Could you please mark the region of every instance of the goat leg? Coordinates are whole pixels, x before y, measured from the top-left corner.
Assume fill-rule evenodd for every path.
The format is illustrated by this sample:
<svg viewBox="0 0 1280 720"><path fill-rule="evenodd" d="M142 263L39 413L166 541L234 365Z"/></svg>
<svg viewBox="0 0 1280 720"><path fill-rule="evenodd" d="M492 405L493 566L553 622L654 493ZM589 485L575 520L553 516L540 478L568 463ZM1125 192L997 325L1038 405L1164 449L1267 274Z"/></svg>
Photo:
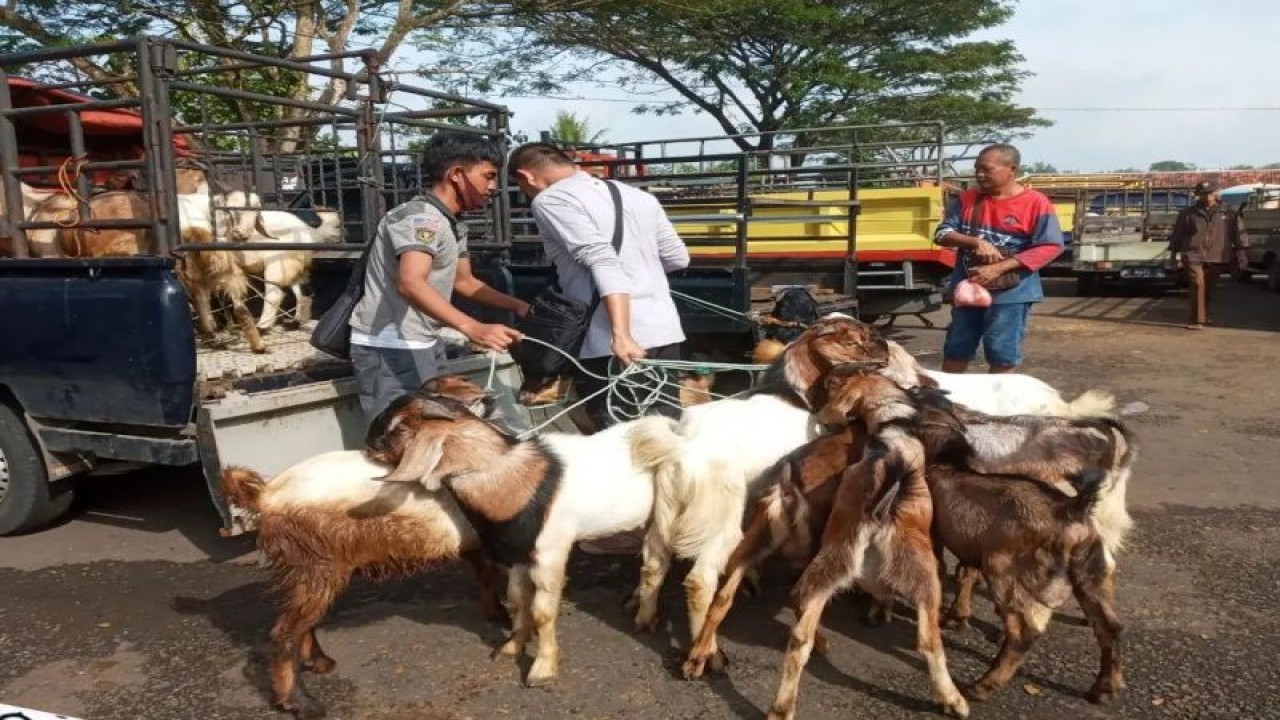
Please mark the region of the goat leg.
<svg viewBox="0 0 1280 720"><path fill-rule="evenodd" d="M302 637L299 648L299 655L303 669L316 674L327 674L333 671L337 662L324 653L318 641L314 626Z"/></svg>
<svg viewBox="0 0 1280 720"><path fill-rule="evenodd" d="M941 635L940 620L942 597L942 590L936 567L926 567L932 563L924 562L926 566L921 574L924 586L914 599L917 611L917 649L926 659L934 698L948 714L963 718L969 715L968 703L955 685L949 673ZM892 595L890 594L888 607L892 607Z"/></svg>
<svg viewBox="0 0 1280 720"><path fill-rule="evenodd" d="M233 302L233 314L252 352L260 354L267 352L267 348L260 335L259 331L247 306L241 298L235 298Z"/></svg>
<svg viewBox="0 0 1280 720"><path fill-rule="evenodd" d="M303 285L299 283L291 286L295 299L295 321L298 326L304 325L312 319L312 296L305 294Z"/></svg>
<svg viewBox="0 0 1280 720"><path fill-rule="evenodd" d="M1001 647L994 662L987 672L964 693L973 701L985 701L1009 682L1023 663L1025 656L1041 632L1028 612L1007 609L1003 614L1004 628L1004 635Z"/></svg>
<svg viewBox="0 0 1280 720"><path fill-rule="evenodd" d="M538 651L524 683L530 687L539 687L551 683L558 675L560 659L556 626L561 595L565 581L565 567L567 563L568 549L562 555L554 556L547 552L539 552L538 562L532 569L530 574L534 587L532 606L532 617L538 637Z"/></svg>
<svg viewBox="0 0 1280 720"><path fill-rule="evenodd" d="M655 527L646 532L642 548L642 564L640 581L627 604L634 607L635 613L634 626L635 632L651 632L657 630L657 606L659 592L671 565L672 554L665 541L663 533Z"/></svg>
<svg viewBox="0 0 1280 720"><path fill-rule="evenodd" d="M508 570L508 602L513 626L511 637L492 655L495 659L499 656L519 657L523 655L527 644L533 635L534 630L531 607L534 589L527 565L517 565Z"/></svg>
<svg viewBox="0 0 1280 720"><path fill-rule="evenodd" d="M957 588L953 602L945 614L944 619L944 626L948 628L968 629L972 612L971 605L973 592L981 572L976 568L958 564L955 573Z"/></svg>
<svg viewBox="0 0 1280 720"><path fill-rule="evenodd" d="M497 569L484 552L478 551L463 552L463 558L471 565L480 586L480 605L485 618L491 622L504 623L508 618L502 606L497 593L497 586L499 577Z"/></svg>
<svg viewBox="0 0 1280 720"><path fill-rule="evenodd" d="M270 635L273 649L270 665L273 698L277 705L302 720L325 716L325 707L307 693L298 672L301 660L308 659L303 654L304 648L309 655L320 651L312 633L330 605L329 599L335 597L341 588L325 587L314 587L317 583L295 585L287 591L283 609Z"/></svg>
<svg viewBox="0 0 1280 720"><path fill-rule="evenodd" d="M1097 704L1105 702L1125 687L1120 644L1123 626L1118 615L1114 594L1113 574L1107 564L1105 553L1100 544L1092 548L1085 562L1074 561L1069 569L1073 592L1092 628L1100 648L1101 656L1100 670L1092 686L1085 696L1089 702Z"/></svg>
<svg viewBox="0 0 1280 720"><path fill-rule="evenodd" d="M687 609L690 626L691 641L697 639L702 633L715 592L718 578L715 559L712 555L704 554L697 559L684 581ZM728 659L716 650L715 638L713 634L710 644L712 651L708 659L708 665L714 673L724 673Z"/></svg>
<svg viewBox="0 0 1280 720"><path fill-rule="evenodd" d="M792 720L795 716L800 679L815 644L822 613L838 586L830 581L848 573L841 571L843 549L828 553L820 552L803 574L794 591L792 603L797 619L792 629L784 662L782 679L768 716L769 720Z"/></svg>
<svg viewBox="0 0 1280 720"><path fill-rule="evenodd" d="M746 575L761 560L773 551L775 544L771 542L768 512L756 512L742 539L729 558L726 576L715 595L700 631L697 635L683 666L684 677L691 680L702 676L709 660L718 655L721 665L727 665L729 659L718 649L717 631L733 604L736 592Z"/></svg>

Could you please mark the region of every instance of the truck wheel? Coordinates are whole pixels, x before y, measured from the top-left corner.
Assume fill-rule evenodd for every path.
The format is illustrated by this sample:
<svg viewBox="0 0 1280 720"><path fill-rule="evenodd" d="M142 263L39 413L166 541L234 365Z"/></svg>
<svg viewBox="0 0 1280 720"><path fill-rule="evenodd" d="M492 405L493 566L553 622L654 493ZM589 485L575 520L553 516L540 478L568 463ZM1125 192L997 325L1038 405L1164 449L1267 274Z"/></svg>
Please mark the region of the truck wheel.
<svg viewBox="0 0 1280 720"><path fill-rule="evenodd" d="M68 509L74 498L74 491L68 486L55 493L49 482L41 456L33 438L19 414L7 404L0 402L0 536L31 530L55 520Z"/></svg>

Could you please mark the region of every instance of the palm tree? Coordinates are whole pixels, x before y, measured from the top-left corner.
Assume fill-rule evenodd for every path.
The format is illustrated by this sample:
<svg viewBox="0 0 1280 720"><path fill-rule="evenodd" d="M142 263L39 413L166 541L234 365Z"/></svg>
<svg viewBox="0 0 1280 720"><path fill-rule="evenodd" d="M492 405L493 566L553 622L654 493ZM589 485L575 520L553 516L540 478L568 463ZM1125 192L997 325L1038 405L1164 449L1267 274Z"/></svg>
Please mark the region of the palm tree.
<svg viewBox="0 0 1280 720"><path fill-rule="evenodd" d="M592 133L588 117L579 117L574 113L562 110L557 112L554 122L549 132L552 141L568 145L596 144L601 142L606 129L602 129Z"/></svg>

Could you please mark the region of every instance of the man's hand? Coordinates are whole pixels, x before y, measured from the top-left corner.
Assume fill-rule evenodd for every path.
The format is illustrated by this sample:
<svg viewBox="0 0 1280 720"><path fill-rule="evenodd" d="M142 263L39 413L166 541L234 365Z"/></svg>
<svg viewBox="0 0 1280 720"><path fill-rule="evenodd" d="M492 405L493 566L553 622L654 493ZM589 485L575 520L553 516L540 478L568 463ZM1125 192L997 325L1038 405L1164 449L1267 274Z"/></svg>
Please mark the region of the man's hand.
<svg viewBox="0 0 1280 720"><path fill-rule="evenodd" d="M996 247L986 240L978 239L977 245L973 250L975 258L982 264L987 265L1000 262L1004 258Z"/></svg>
<svg viewBox="0 0 1280 720"><path fill-rule="evenodd" d="M969 270L969 279L976 284L985 287L991 282L1008 270L1003 263L990 264L974 267Z"/></svg>
<svg viewBox="0 0 1280 720"><path fill-rule="evenodd" d="M517 307L514 311L515 315L520 318L523 318L527 316L531 308L530 304L519 300Z"/></svg>
<svg viewBox="0 0 1280 720"><path fill-rule="evenodd" d="M475 323L459 330L473 343L486 349L501 352L505 351L512 343L522 339L522 334L510 327L499 324L491 324Z"/></svg>
<svg viewBox="0 0 1280 720"><path fill-rule="evenodd" d="M611 348L613 354L621 363L624 367L630 365L636 360L643 358L646 354L644 349L629 335L620 335L615 333L613 339Z"/></svg>

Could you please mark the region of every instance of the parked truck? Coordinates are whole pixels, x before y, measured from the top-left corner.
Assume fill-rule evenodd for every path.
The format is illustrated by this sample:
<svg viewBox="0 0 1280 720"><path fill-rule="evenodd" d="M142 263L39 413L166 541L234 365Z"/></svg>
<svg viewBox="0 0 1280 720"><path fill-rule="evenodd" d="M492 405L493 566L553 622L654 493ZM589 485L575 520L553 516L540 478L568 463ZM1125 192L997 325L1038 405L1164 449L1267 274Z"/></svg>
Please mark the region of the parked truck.
<svg viewBox="0 0 1280 720"><path fill-rule="evenodd" d="M213 338L198 339L179 265L196 252L294 249L309 252L312 313L323 313L344 287L354 257L370 238L383 209L416 193L421 184L411 141L444 127L506 138L505 108L382 79L372 53L344 55L349 71L332 70L334 57L275 59L168 39L145 37L111 44L53 49L4 56L0 76L0 172L6 202L0 224L0 481L0 535L34 529L66 510L82 475L123 462L201 468L227 534L247 528L214 489L221 468L236 463L270 474L318 452L359 446L365 433L349 363L313 350L305 316L265 333L266 353L252 353L233 325ZM344 241L320 245L262 241L192 245L181 240L175 178L184 162L198 161L215 187L237 185L260 196L262 208L289 209L305 219L308 207L326 205L342 214ZM88 234L124 227L141 232L148 251L127 257L35 257L29 238L41 230ZM244 90L238 81L265 71L315 84L334 79L347 88L331 105ZM447 370L514 387L520 379L508 356L477 356L456 344ZM103 185L125 184L144 211L134 218L104 220L89 209ZM33 222L23 194L77 197L71 221ZM57 79L72 59L135 69L134 75L103 83ZM485 214L467 220L479 242L501 243L510 229L502 199ZM517 428L534 423L535 417L505 395L504 410ZM255 120L217 115L211 107L251 103ZM315 137L314 128L323 130L319 142L283 142L279 139ZM249 304L258 318L260 299Z"/></svg>

